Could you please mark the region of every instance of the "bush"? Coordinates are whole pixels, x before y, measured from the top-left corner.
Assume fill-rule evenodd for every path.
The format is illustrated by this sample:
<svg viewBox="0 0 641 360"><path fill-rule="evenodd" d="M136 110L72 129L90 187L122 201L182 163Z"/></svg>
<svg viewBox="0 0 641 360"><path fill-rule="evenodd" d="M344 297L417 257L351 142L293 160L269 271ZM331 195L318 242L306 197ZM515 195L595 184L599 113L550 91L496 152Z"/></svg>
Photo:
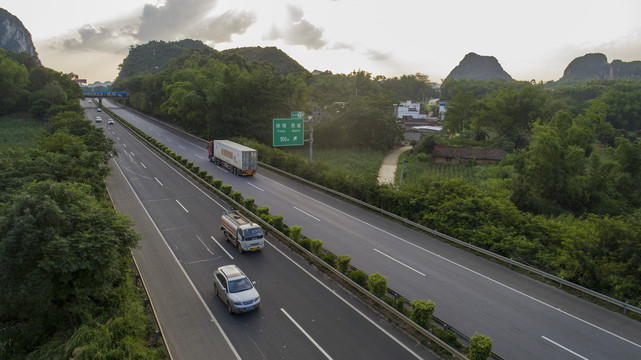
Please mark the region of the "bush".
<svg viewBox="0 0 641 360"><path fill-rule="evenodd" d="M491 354L492 345L492 341L489 337L476 333L470 338L469 356L470 360L484 360L488 359Z"/></svg>
<svg viewBox="0 0 641 360"><path fill-rule="evenodd" d="M201 170L198 172L198 176L203 179L205 179L208 174L206 170Z"/></svg>
<svg viewBox="0 0 641 360"><path fill-rule="evenodd" d="M222 185L223 184L222 179L214 179L212 183L215 188L220 190Z"/></svg>
<svg viewBox="0 0 641 360"><path fill-rule="evenodd" d="M192 168L191 169L193 173L198 174L200 170L200 166L196 165L192 165Z"/></svg>
<svg viewBox="0 0 641 360"><path fill-rule="evenodd" d="M311 251L311 241L310 239L305 237L299 240L298 243L300 245L304 248L309 251Z"/></svg>
<svg viewBox="0 0 641 360"><path fill-rule="evenodd" d="M194 166L194 163L190 161L188 161L186 165L187 168L190 169Z"/></svg>
<svg viewBox="0 0 641 360"><path fill-rule="evenodd" d="M439 329L435 329L435 334L438 338L442 340L454 348L460 348L461 346L460 341L459 343L458 338L455 333L451 330L450 329L446 330Z"/></svg>
<svg viewBox="0 0 641 360"><path fill-rule="evenodd" d="M181 162L183 158L182 157L181 155L177 155L173 158L179 162Z"/></svg>
<svg viewBox="0 0 641 360"><path fill-rule="evenodd" d="M297 241L301 238L302 228L303 227L297 226L293 226L291 227L290 228L289 237L295 241Z"/></svg>
<svg viewBox="0 0 641 360"><path fill-rule="evenodd" d="M182 158L180 161L180 163L184 166L187 164L188 160L187 158Z"/></svg>
<svg viewBox="0 0 641 360"><path fill-rule="evenodd" d="M386 278L377 272L369 275L368 280L369 287L372 294L379 298L383 298L386 293L388 288Z"/></svg>
<svg viewBox="0 0 641 360"><path fill-rule="evenodd" d="M395 309L403 314L405 314L405 307L406 299L402 297L400 297L396 299L394 306Z"/></svg>
<svg viewBox="0 0 641 360"><path fill-rule="evenodd" d="M229 196L230 194L231 196L232 189L232 185L226 184L221 186L221 191L225 194Z"/></svg>
<svg viewBox="0 0 641 360"><path fill-rule="evenodd" d="M343 273L346 273L349 268L349 264L352 258L348 255L339 255L337 261L337 270Z"/></svg>
<svg viewBox="0 0 641 360"><path fill-rule="evenodd" d="M361 270L356 270L349 272L348 277L353 281L362 287L366 289L368 288L367 285L367 281L368 277L366 273Z"/></svg>
<svg viewBox="0 0 641 360"><path fill-rule="evenodd" d="M284 228L284 219L282 215L275 215L271 217L271 224L278 230L282 232Z"/></svg>
<svg viewBox="0 0 641 360"><path fill-rule="evenodd" d="M204 178L208 183L212 183L213 179L213 175L209 174L206 174Z"/></svg>
<svg viewBox="0 0 641 360"><path fill-rule="evenodd" d="M231 196L234 200L235 201L239 203L242 203L242 193L239 191L233 191L231 194Z"/></svg>
<svg viewBox="0 0 641 360"><path fill-rule="evenodd" d="M322 258L324 262L333 267L336 267L336 256L332 253L327 253L327 254L322 257L324 258Z"/></svg>
<svg viewBox="0 0 641 360"><path fill-rule="evenodd" d="M253 198L246 198L245 200L244 198L243 205L244 207L251 212L255 212L256 207L255 204L255 199Z"/></svg>
<svg viewBox="0 0 641 360"><path fill-rule="evenodd" d="M266 206L258 206L260 207L256 207L256 212L255 212L258 216L269 215L269 208Z"/></svg>
<svg viewBox="0 0 641 360"><path fill-rule="evenodd" d="M420 326L425 328L427 326L433 315L435 306L432 301L419 300L415 300L410 303L411 307L410 319L416 323Z"/></svg>
<svg viewBox="0 0 641 360"><path fill-rule="evenodd" d="M314 254L318 255L321 249L323 244L321 240L315 239L311 241L311 250Z"/></svg>

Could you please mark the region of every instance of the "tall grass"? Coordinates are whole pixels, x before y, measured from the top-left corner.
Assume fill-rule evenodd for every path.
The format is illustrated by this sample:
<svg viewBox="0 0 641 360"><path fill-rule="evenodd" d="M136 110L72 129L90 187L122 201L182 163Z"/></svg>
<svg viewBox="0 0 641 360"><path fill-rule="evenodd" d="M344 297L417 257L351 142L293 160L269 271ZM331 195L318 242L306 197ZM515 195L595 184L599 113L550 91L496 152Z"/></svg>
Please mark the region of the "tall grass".
<svg viewBox="0 0 641 360"><path fill-rule="evenodd" d="M35 136L39 134L43 131L43 122L40 120L28 114L10 114L12 115L0 116L0 152L18 148L26 149L35 146Z"/></svg>
<svg viewBox="0 0 641 360"><path fill-rule="evenodd" d="M384 154L382 152L369 149L359 148L331 149L319 149L313 148L313 162L320 162L328 164L331 168L349 173L368 174L376 176L382 163ZM282 148L286 151L300 156L308 160L309 158L309 146L298 148Z"/></svg>

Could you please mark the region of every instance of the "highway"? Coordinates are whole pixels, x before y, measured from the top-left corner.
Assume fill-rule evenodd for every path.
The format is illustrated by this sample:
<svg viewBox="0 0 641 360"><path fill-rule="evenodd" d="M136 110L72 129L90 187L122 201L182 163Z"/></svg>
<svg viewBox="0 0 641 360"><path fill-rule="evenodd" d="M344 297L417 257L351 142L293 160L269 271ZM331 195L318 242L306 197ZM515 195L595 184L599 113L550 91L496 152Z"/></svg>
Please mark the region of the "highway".
<svg viewBox="0 0 641 360"><path fill-rule="evenodd" d="M117 209L136 220L136 230L144 235L139 248L132 252L147 288L169 351L173 359L333 359L434 359L433 355L421 345L400 332L274 239L267 238L265 250L256 253L240 254L230 243L225 242L220 227L220 217L228 207L200 185L185 175L127 131L118 123L107 125L108 114L98 112L92 104L83 102L88 119L102 116L103 123L94 123L116 142L117 156L111 160L112 173L108 180L108 189ZM224 304L214 293L213 273L217 267L235 263L254 281L261 298L261 308L253 312L237 315L229 314Z"/></svg>
<svg viewBox="0 0 641 360"><path fill-rule="evenodd" d="M479 332L490 337L494 343L493 351L507 359L641 359L641 324L622 315L605 309L555 288L514 272L506 268L444 243L373 213L264 169L260 168L258 174L251 178L243 178L230 174L207 160L205 143L179 133L127 110L114 105L113 110L125 119L218 178L242 193L244 197L254 197L257 205L267 205L272 214L283 214L286 224L302 226L305 236L322 240L325 247L338 254L346 254L352 256L352 264L368 273L378 272L387 277L389 287L410 299L432 299L436 305L436 315L456 328L469 335Z"/></svg>

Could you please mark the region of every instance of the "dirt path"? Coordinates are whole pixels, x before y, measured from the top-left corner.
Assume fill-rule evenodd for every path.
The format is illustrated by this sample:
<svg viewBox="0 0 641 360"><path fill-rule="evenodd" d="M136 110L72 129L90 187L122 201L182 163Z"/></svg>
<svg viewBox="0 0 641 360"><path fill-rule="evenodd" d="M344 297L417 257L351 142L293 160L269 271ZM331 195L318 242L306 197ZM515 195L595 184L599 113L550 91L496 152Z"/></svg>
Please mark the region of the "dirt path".
<svg viewBox="0 0 641 360"><path fill-rule="evenodd" d="M378 173L378 180L379 184L390 183L394 183L395 179L395 175L397 167L399 156L404 152L411 149L413 146L402 146L391 150L385 155L381 166Z"/></svg>

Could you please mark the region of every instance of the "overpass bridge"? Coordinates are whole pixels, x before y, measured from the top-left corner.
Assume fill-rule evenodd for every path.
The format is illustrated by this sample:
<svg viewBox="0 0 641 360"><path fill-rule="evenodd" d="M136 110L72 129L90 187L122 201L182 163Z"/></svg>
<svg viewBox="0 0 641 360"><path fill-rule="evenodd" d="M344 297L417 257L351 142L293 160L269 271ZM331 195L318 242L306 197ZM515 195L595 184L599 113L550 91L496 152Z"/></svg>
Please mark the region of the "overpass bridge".
<svg viewBox="0 0 641 360"><path fill-rule="evenodd" d="M100 105L102 105L102 99L105 98L128 98L128 94L127 92L119 91L82 91L82 94L84 98L97 98Z"/></svg>

